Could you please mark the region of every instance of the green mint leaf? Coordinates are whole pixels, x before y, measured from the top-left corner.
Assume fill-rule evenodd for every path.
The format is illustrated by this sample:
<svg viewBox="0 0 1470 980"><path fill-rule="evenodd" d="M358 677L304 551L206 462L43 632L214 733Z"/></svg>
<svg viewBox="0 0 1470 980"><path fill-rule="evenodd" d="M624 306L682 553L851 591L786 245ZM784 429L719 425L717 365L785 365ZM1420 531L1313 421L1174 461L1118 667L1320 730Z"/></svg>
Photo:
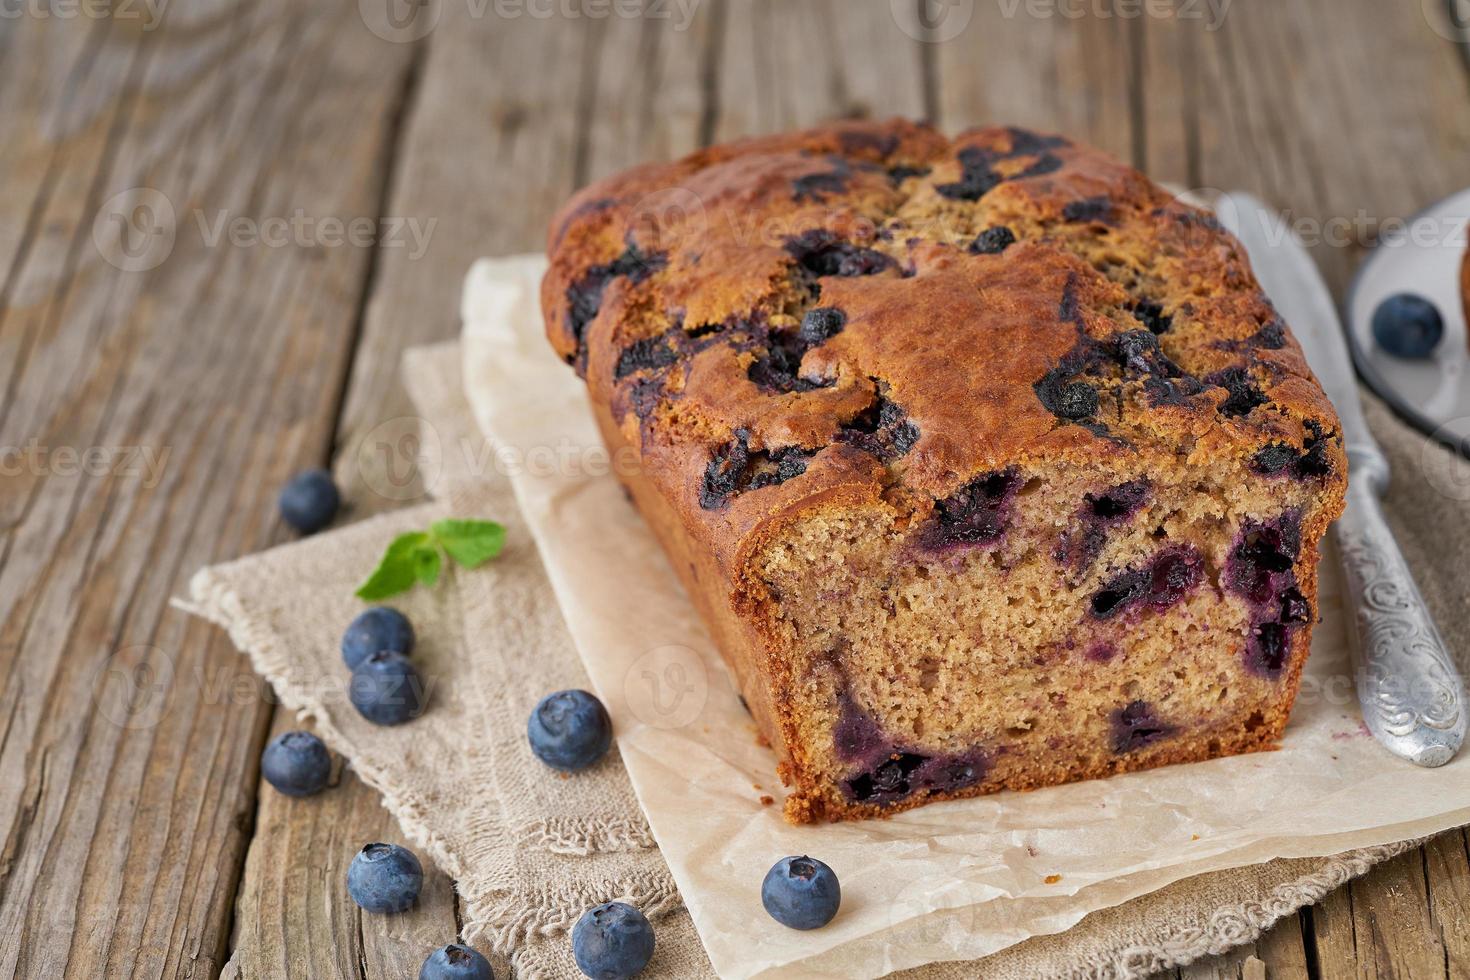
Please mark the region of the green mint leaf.
<svg viewBox="0 0 1470 980"><path fill-rule="evenodd" d="M358 597L368 601L381 600L408 590L422 577L419 571L420 553L425 547L433 552L434 546L431 536L424 532L408 532L397 537L390 543L377 567L355 593Z"/></svg>
<svg viewBox="0 0 1470 980"><path fill-rule="evenodd" d="M437 583L442 563L441 552L437 546L430 544L417 549L413 552L414 562L414 571L418 581L426 586L432 587Z"/></svg>
<svg viewBox="0 0 1470 980"><path fill-rule="evenodd" d="M406 591L418 583L430 587L437 584L443 568L443 551L461 566L472 569L497 556L504 546L505 530L499 523L478 520L446 519L435 522L428 531L407 532L396 537L388 546L378 566L356 592L357 596L368 601L381 600Z"/></svg>
<svg viewBox="0 0 1470 980"><path fill-rule="evenodd" d="M444 519L431 524L430 532L455 562L466 568L472 569L497 556L502 550L506 535L505 528L498 523L478 520Z"/></svg>

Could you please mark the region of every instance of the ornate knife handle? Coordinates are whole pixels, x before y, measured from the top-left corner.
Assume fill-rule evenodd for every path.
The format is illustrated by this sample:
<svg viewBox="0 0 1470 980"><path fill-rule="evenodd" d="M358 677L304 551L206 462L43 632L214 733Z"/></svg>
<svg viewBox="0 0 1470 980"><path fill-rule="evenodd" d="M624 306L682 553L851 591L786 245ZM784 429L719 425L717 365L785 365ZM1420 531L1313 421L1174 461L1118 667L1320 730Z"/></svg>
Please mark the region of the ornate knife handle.
<svg viewBox="0 0 1470 980"><path fill-rule="evenodd" d="M1347 599L1356 614L1352 640L1358 692L1366 725L1387 749L1423 767L1444 765L1456 754L1466 733L1465 695L1459 674L1414 581L1412 573L1385 520L1379 498L1388 486L1389 465L1375 447L1348 447L1351 473L1345 512L1334 529L1346 576Z"/></svg>

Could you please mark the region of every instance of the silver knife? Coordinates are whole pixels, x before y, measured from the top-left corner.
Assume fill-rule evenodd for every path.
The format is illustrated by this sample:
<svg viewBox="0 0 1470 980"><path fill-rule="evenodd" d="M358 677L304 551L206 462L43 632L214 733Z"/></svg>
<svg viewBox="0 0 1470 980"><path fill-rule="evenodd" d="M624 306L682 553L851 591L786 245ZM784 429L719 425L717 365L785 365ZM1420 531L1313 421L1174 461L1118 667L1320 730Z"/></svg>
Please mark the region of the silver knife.
<svg viewBox="0 0 1470 980"><path fill-rule="evenodd" d="M1467 728L1464 685L1382 512L1380 498L1389 485L1390 466L1365 422L1343 331L1332 297L1308 253L1277 213L1250 195L1233 192L1214 202L1218 217L1244 244L1257 278L1303 348L1308 362L1340 416L1349 463L1349 482L1344 515L1332 526L1345 574L1348 606L1356 611L1352 645L1359 698L1367 727L1388 750L1424 767L1444 765L1458 752Z"/></svg>

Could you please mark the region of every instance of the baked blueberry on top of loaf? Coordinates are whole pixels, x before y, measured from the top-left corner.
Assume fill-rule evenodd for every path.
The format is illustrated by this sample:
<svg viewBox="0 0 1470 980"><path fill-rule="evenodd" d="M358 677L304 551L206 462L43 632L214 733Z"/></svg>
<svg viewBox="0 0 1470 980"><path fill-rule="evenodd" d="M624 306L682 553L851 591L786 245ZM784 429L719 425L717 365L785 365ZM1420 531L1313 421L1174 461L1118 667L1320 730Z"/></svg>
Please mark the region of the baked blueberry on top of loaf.
<svg viewBox="0 0 1470 980"><path fill-rule="evenodd" d="M951 141L926 126L899 122L844 124L710 148L673 163L640 167L582 190L553 221L542 300L551 344L584 377L606 441L640 461L625 481L715 635L757 723L779 755L791 821L869 817L941 799L1050 784L1272 747L1286 726L1316 617L1318 541L1341 509L1347 471L1337 418L1288 330L1258 287L1242 247L1207 214L1180 203L1134 170L1064 138L1005 128L973 130Z"/></svg>

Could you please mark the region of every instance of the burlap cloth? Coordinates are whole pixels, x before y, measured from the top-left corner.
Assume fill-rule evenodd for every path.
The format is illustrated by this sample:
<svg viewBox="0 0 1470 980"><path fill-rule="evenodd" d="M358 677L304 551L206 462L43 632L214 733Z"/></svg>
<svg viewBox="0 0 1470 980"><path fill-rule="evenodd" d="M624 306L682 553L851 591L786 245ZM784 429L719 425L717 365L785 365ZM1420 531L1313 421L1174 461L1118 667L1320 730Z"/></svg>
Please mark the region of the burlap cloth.
<svg viewBox="0 0 1470 980"><path fill-rule="evenodd" d="M554 778L525 748L524 722L533 704L548 691L587 683L508 482L495 474L461 389L457 344L410 351L404 377L419 414L454 451L444 453L433 482L434 500L197 573L183 607L224 627L288 707L313 720L318 733L378 790L412 842L455 879L465 912L464 934L521 978L577 978L567 933L582 910L618 897L640 906L657 924L657 951L647 976L696 978L714 975L615 753L590 771L569 779ZM933 978L1133 977L1180 965L1251 941L1272 923L1414 844L1406 842L1321 858L1292 859L1186 879L1142 898L1091 914L1065 933L1032 938L980 961L926 966L899 976ZM432 684L429 713L410 725L382 730L362 720L345 700L345 673L337 646L342 627L362 606L351 594L393 535L448 515L497 518L509 528L508 546L500 558L477 572L452 574L434 590L418 589L392 601L413 619L421 637L416 657ZM1367 396L1368 417L1393 462L1397 481L1389 499L1390 519L1448 642L1457 651L1466 650L1470 605L1459 564L1470 538L1470 464L1425 439Z"/></svg>

